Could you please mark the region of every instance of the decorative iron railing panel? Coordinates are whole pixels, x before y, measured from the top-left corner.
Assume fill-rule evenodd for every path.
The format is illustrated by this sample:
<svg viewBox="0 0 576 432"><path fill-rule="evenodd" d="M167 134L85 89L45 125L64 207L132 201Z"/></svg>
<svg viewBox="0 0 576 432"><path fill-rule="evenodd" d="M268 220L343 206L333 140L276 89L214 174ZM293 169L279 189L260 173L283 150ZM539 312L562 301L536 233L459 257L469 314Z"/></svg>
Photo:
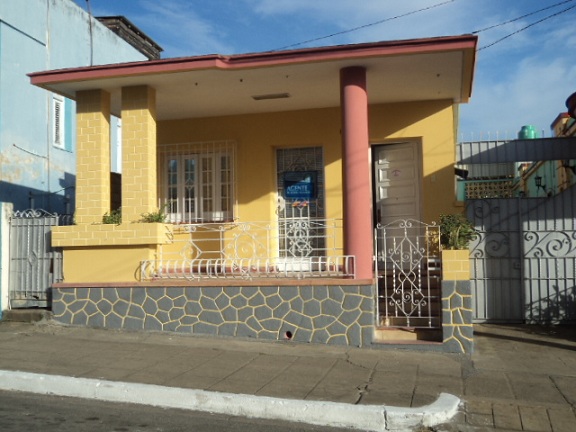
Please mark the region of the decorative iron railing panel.
<svg viewBox="0 0 576 432"><path fill-rule="evenodd" d="M438 327L440 323L440 244L439 226L412 220L398 220L384 226L378 226L375 230L376 260L376 273L378 285L377 315L382 326L393 327Z"/></svg>
<svg viewBox="0 0 576 432"><path fill-rule="evenodd" d="M278 222L247 222L194 224L174 226L176 233L171 244L162 246L157 260L149 260L141 262L141 276L143 280L157 279L256 278L281 278L342 277L354 275L354 257L342 254L342 222L336 219L300 218L285 218ZM291 235L285 236L288 231Z"/></svg>

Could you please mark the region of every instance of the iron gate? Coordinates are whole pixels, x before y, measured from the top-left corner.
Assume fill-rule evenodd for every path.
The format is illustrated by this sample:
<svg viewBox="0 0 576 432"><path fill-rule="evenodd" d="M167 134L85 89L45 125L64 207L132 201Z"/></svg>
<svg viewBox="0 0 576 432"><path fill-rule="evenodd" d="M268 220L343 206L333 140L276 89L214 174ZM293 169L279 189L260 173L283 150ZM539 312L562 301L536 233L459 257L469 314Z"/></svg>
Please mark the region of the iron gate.
<svg viewBox="0 0 576 432"><path fill-rule="evenodd" d="M42 210L16 211L10 219L10 258L9 281L10 308L47 307L50 301L50 288L53 283L62 282L62 250L51 247L51 230L53 226L70 224L66 217L48 213Z"/></svg>
<svg viewBox="0 0 576 432"><path fill-rule="evenodd" d="M375 230L376 275L378 286L377 317L379 326L388 327L411 327L436 328L441 326L441 301L440 235L438 226L407 219L395 221L385 225L378 225Z"/></svg>
<svg viewBox="0 0 576 432"><path fill-rule="evenodd" d="M489 199L468 200L466 213L480 235L471 245L471 283L474 302L474 316L476 322L503 322L558 323L576 320L576 223L574 217L576 213L575 188L571 188L558 195L546 198Z"/></svg>

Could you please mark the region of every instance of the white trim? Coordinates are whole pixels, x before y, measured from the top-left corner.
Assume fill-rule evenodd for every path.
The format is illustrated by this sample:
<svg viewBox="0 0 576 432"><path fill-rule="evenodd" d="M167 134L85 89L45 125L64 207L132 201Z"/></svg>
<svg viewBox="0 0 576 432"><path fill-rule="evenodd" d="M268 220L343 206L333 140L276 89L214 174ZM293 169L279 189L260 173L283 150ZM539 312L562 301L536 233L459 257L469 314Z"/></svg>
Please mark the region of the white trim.
<svg viewBox="0 0 576 432"><path fill-rule="evenodd" d="M65 119L66 115L65 110L65 101L63 97L57 94L53 94L52 101L52 113L51 117L52 135L52 140L53 146L61 149L65 149L66 139L66 132L65 128L66 126Z"/></svg>

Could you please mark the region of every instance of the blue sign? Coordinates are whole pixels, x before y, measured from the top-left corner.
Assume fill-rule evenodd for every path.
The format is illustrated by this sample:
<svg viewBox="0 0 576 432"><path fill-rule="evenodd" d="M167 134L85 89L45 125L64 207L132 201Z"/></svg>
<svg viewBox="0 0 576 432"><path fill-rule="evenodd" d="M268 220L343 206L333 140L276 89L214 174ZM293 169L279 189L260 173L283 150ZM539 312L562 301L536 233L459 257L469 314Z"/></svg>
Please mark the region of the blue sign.
<svg viewBox="0 0 576 432"><path fill-rule="evenodd" d="M317 173L312 171L304 171L302 172L286 172L283 177L284 183L285 198L289 199L306 200L317 198Z"/></svg>

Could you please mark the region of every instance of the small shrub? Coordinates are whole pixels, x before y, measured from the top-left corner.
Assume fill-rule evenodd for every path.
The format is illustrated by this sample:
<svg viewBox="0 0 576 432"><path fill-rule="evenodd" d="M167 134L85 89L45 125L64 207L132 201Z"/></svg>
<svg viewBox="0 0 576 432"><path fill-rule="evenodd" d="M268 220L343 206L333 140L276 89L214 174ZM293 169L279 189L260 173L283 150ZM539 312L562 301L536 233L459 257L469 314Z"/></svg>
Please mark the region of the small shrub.
<svg viewBox="0 0 576 432"><path fill-rule="evenodd" d="M147 223L164 223L166 219L166 215L163 211L163 209L159 209L158 211L141 214L141 217L140 222Z"/></svg>
<svg viewBox="0 0 576 432"><path fill-rule="evenodd" d="M121 209L116 209L118 210L114 210L109 213L108 212L103 215L102 222L104 224L111 224L120 225L122 222L122 218Z"/></svg>
<svg viewBox="0 0 576 432"><path fill-rule="evenodd" d="M463 250L468 249L469 243L476 238L477 234L469 220L461 214L453 214L449 215L440 215L440 239L442 247L446 249L459 250Z"/></svg>

